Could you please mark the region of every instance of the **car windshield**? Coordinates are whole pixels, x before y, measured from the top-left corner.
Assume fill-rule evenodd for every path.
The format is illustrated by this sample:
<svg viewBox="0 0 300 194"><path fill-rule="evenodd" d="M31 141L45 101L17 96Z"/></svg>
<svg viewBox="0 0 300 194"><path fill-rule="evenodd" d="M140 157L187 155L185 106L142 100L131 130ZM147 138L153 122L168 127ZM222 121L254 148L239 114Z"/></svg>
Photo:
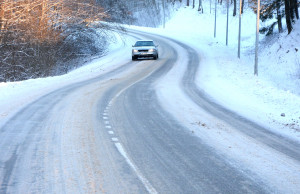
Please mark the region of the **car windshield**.
<svg viewBox="0 0 300 194"><path fill-rule="evenodd" d="M140 46L154 46L154 45L153 41L137 41L135 45L135 46L139 47Z"/></svg>

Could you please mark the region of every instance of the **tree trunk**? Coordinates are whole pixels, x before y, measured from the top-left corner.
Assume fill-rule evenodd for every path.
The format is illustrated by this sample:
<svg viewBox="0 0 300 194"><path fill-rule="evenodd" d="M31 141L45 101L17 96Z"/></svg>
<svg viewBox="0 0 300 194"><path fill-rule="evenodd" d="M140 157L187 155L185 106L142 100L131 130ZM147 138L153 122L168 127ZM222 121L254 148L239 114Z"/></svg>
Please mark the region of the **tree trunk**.
<svg viewBox="0 0 300 194"><path fill-rule="evenodd" d="M241 13L243 13L244 5L244 0L242 0L242 4Z"/></svg>
<svg viewBox="0 0 300 194"><path fill-rule="evenodd" d="M2 7L5 5L2 5L2 2L0 5L0 31L1 33L2 25L3 21L2 20L4 13L4 11Z"/></svg>
<svg viewBox="0 0 300 194"><path fill-rule="evenodd" d="M287 27L288 31L288 34L290 34L293 28L292 27L291 17L290 10L290 0L284 0L285 4L286 20Z"/></svg>
<svg viewBox="0 0 300 194"><path fill-rule="evenodd" d="M238 0L233 0L234 2L233 16L236 16L237 4L236 5L237 1Z"/></svg>
<svg viewBox="0 0 300 194"><path fill-rule="evenodd" d="M189 0L187 0L187 6L189 6Z"/></svg>
<svg viewBox="0 0 300 194"><path fill-rule="evenodd" d="M294 10L295 12L294 7L297 7L293 4L295 4L295 1L293 0L289 0L289 5L290 17L292 21L293 22L294 22L295 16Z"/></svg>
<svg viewBox="0 0 300 194"><path fill-rule="evenodd" d="M199 4L198 11L202 13L203 13L203 11L202 0L199 0Z"/></svg>
<svg viewBox="0 0 300 194"><path fill-rule="evenodd" d="M280 9L281 5L280 6L281 0L277 0L276 4L277 10L277 17L278 29L279 33L282 33L283 31L282 24L282 20L281 22L282 18L282 17Z"/></svg>
<svg viewBox="0 0 300 194"><path fill-rule="evenodd" d="M294 2L294 8L295 14L297 19L299 19L298 5L297 0L293 0Z"/></svg>
<svg viewBox="0 0 300 194"><path fill-rule="evenodd" d="M1 33L4 27L4 19L5 5L3 1L0 5L0 31Z"/></svg>

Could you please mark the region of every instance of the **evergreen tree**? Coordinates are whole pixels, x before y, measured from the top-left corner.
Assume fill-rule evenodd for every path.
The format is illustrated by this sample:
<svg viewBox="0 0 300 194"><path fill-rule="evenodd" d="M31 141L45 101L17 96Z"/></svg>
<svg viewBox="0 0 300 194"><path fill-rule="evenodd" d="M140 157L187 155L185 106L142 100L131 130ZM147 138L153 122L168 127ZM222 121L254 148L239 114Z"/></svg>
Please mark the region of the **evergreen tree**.
<svg viewBox="0 0 300 194"><path fill-rule="evenodd" d="M262 22L265 22L266 20L273 19L275 16L277 20L270 25L270 26L260 29L261 34L262 33L266 33L266 35L269 35L273 33L274 29L275 26L278 25L278 28L279 32L282 32L282 22L281 22L283 10L282 11L283 1L281 0L268 0L270 1L266 1L262 2L261 7L261 13L260 18Z"/></svg>
<svg viewBox="0 0 300 194"><path fill-rule="evenodd" d="M295 19L299 19L299 15L298 11L299 3L297 3L297 0L266 0L261 3L261 16L260 18L262 22L272 19L276 16L276 21L274 22L268 26L261 29L260 30L261 33L266 33L266 35L268 35L272 34L276 25L278 26L278 30L280 34L283 31L282 28L282 18L285 17L286 19L286 23L288 31L288 34L292 31L293 27L292 25L295 21ZM251 1L253 5L252 9L256 12L256 0L251 0Z"/></svg>

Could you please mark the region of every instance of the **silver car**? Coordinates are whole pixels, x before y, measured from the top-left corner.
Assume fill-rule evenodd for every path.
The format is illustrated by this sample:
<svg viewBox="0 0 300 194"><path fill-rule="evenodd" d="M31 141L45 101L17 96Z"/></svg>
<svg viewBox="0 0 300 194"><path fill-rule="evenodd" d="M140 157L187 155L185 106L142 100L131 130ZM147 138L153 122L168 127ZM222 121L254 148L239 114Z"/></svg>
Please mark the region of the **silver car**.
<svg viewBox="0 0 300 194"><path fill-rule="evenodd" d="M141 57L145 58L146 57L151 57L156 60L157 58L158 60L158 45L155 45L155 44L153 40L138 40L132 47L132 60L135 60Z"/></svg>

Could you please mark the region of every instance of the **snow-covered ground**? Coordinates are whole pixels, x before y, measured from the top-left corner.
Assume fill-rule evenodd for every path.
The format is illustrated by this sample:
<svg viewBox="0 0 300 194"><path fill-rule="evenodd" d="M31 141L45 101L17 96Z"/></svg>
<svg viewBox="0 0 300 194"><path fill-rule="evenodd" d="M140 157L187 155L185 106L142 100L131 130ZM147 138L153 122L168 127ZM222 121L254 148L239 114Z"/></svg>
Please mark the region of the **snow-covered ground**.
<svg viewBox="0 0 300 194"><path fill-rule="evenodd" d="M243 116L255 121L274 131L291 137L300 142L300 50L300 24L299 20L294 26L294 31L289 35L285 32L279 35L275 34L268 40L261 34L260 39L260 48L259 53L258 76L253 76L256 15L248 8L242 17L241 58L237 59L238 20L238 16L229 18L229 46L225 45L226 35L226 7L218 5L217 29L216 38L214 38L214 13L209 13L209 2L204 1L204 15L189 7L175 10L172 18L166 25L166 29L160 28L156 29L135 27L129 27L143 31L161 34L183 42L195 48L201 56L201 66L198 74L197 85L219 103ZM0 126L25 105L47 93L68 84L88 79L106 72L116 67L110 65L112 61L121 59L120 56L126 56L129 52L124 48L129 48L133 41L126 39L129 43L124 45L124 40L117 40L109 55L94 61L66 75L61 76L10 83L0 83Z"/></svg>

